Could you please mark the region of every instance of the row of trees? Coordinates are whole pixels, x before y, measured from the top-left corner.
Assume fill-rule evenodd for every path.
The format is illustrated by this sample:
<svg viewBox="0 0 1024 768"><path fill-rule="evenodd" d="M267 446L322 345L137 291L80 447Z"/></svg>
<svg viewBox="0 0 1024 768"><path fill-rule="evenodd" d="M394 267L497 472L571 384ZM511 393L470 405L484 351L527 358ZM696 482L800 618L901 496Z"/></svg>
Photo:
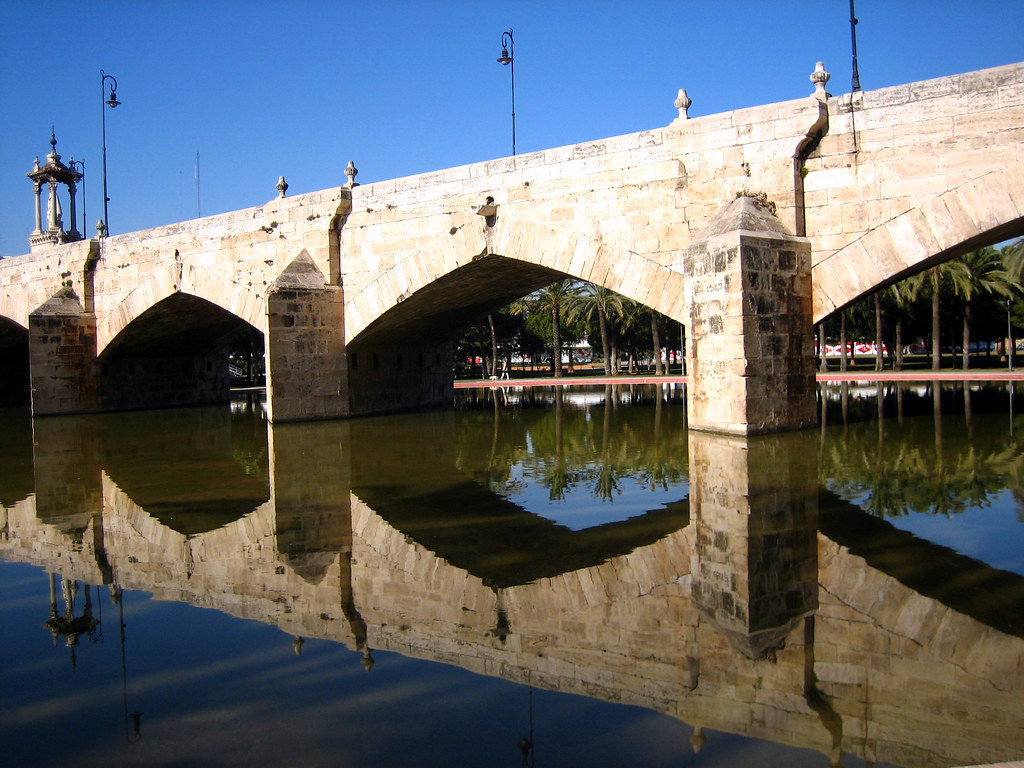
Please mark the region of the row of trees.
<svg viewBox="0 0 1024 768"><path fill-rule="evenodd" d="M466 329L458 343L459 360L483 358L483 375L498 375L499 369L511 367L512 356L535 361L550 356L550 368L556 376L562 375L564 351L586 338L591 344L600 339L600 354L606 375L619 373L620 361L625 357L629 372L634 372L641 360L653 360L656 374L664 371L660 352L664 346L681 349L681 325L637 302L601 286L577 280L563 279L506 306Z"/></svg>
<svg viewBox="0 0 1024 768"><path fill-rule="evenodd" d="M872 339L876 342L875 370L883 370L883 341L891 350L891 365L896 371L904 366L904 351L909 341L921 339L925 344L933 369L941 369L944 349L950 354L955 366L957 353L964 370L971 366L972 339L995 344L975 345L1002 355L1012 354L1016 335L1024 325L1024 243L1024 239L1000 248L984 247L932 267L869 295L827 319L819 327L819 344L838 343L844 352L850 339ZM839 367L845 369L848 357L843 353Z"/></svg>
<svg viewBox="0 0 1024 768"><path fill-rule="evenodd" d="M846 351L849 340L876 340L876 370L884 368L883 347L891 349L891 366L898 371L904 364L904 350L915 340L926 340L932 368L941 369L944 348L954 357L960 353L963 369L971 366L972 339L996 343L984 347L1001 355L1011 354L1016 335L1024 325L1024 239L1001 248L983 247L925 270L863 298L819 324L818 338L821 349L828 343L840 344L839 368L844 371L849 361ZM657 312L599 285L565 278L504 307L466 329L458 343L458 360L484 360L479 374L497 376L500 369L510 368L513 356L533 361L550 357L550 370L557 376L562 374L564 350L581 340L600 341L599 355L607 375L619 373L620 361L626 357L629 372L634 372L640 360L652 360L655 373L664 373L661 348L682 350L683 327ZM1009 336L1010 350L1002 345ZM827 367L824 354L820 365Z"/></svg>

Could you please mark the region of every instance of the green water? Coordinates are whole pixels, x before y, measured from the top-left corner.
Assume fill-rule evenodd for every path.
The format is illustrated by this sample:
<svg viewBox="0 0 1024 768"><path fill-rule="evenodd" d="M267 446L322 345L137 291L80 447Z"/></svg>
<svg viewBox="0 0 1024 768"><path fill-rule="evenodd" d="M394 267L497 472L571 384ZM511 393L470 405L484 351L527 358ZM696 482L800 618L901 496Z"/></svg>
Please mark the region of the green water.
<svg viewBox="0 0 1024 768"><path fill-rule="evenodd" d="M687 431L682 388L642 386L469 390L449 412L270 427L258 399L239 400L230 407L31 420L24 410L0 411L0 615L4 662L0 669L0 725L7 765L328 765L949 766L1024 758L1024 460L1017 445L1024 399L1007 385L834 386L819 394L823 429L753 440Z"/></svg>

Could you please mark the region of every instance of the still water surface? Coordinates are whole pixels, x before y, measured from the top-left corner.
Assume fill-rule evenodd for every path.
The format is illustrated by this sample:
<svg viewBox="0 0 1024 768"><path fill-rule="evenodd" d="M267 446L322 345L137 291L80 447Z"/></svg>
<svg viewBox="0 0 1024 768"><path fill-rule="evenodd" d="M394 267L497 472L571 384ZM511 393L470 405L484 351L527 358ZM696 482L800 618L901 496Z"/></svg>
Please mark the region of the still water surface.
<svg viewBox="0 0 1024 768"><path fill-rule="evenodd" d="M887 385L824 387L821 430L751 440L687 432L683 389L656 386L467 391L452 412L269 427L257 400L222 408L31 420L25 410L0 410L0 735L4 765L158 766L271 765L342 766L949 766L1024 758L1024 459L1018 445L1024 397L1007 386Z"/></svg>

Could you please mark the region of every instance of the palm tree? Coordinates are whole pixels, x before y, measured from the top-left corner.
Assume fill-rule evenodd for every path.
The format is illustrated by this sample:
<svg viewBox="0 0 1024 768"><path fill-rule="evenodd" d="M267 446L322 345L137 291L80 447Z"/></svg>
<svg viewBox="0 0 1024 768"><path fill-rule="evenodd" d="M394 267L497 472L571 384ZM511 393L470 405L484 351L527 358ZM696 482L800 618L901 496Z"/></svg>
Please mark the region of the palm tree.
<svg viewBox="0 0 1024 768"><path fill-rule="evenodd" d="M930 268L927 272L927 280L931 290L931 301L932 369L937 370L941 369L941 314L940 310L943 288L948 286L952 278L952 273L960 268L948 261Z"/></svg>
<svg viewBox="0 0 1024 768"><path fill-rule="evenodd" d="M1017 286L1017 294L1024 293L1023 281L1024 283L1024 238L1021 238L1011 245L1003 248L1002 255L1005 268L1009 277ZM1015 343L1013 332L1013 325L1008 319L1007 358L1012 369L1014 363ZM1008 300L1007 305L1008 314L1010 309Z"/></svg>
<svg viewBox="0 0 1024 768"><path fill-rule="evenodd" d="M1003 260L1000 253L989 247L984 247L949 261L949 273L955 294L964 300L963 331L963 369L968 369L970 365L970 328L973 301L982 293L1003 296L1008 298L1013 295L1015 284L1004 268Z"/></svg>
<svg viewBox="0 0 1024 768"><path fill-rule="evenodd" d="M605 375L612 375L612 354L609 324L611 317L621 315L624 307L624 297L606 287L585 282L581 291L569 300L567 307L570 316L583 318L589 324L596 313L600 332Z"/></svg>
<svg viewBox="0 0 1024 768"><path fill-rule="evenodd" d="M875 370L879 371L883 370L883 352L882 329L882 306L881 302L882 296L882 291L876 291L873 296L874 306L875 341L876 345L875 364Z"/></svg>
<svg viewBox="0 0 1024 768"><path fill-rule="evenodd" d="M928 270L929 283L931 288L931 336L932 342L931 346L932 368L938 371L941 367L941 348L940 343L941 339L940 290L942 274L940 265Z"/></svg>
<svg viewBox="0 0 1024 768"><path fill-rule="evenodd" d="M661 375L663 371L661 357L661 347L659 323L658 313L654 309L649 309L652 338L653 354L655 366L655 375Z"/></svg>
<svg viewBox="0 0 1024 768"><path fill-rule="evenodd" d="M1010 245L1003 248L1001 252L1005 269L1009 277L1015 282L1020 283L1024 278L1024 238L1021 239Z"/></svg>
<svg viewBox="0 0 1024 768"><path fill-rule="evenodd" d="M551 312L552 324L552 337L553 371L555 377L561 376L562 372L561 360L562 356L561 326L561 313L563 306L571 305L573 296L577 295L579 290L577 281L567 278L554 282L536 293L536 306L543 310Z"/></svg>
<svg viewBox="0 0 1024 768"><path fill-rule="evenodd" d="M914 303L920 294L925 283L927 272L919 272L889 287L887 291L896 303L896 310L894 350L895 357L893 366L895 370L902 370L903 364L903 312Z"/></svg>
<svg viewBox="0 0 1024 768"><path fill-rule="evenodd" d="M623 297L622 302L622 309L619 316L617 325L618 335L627 346L629 358L629 373L635 373L635 349L629 340L630 332L639 326L647 312L647 308L633 300Z"/></svg>

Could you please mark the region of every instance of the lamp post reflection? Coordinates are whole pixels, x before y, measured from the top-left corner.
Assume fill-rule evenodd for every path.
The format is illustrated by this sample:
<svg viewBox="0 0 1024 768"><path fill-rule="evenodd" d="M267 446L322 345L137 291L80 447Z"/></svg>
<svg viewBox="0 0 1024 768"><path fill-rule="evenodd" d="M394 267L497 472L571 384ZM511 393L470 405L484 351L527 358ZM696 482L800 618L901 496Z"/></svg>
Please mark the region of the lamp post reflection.
<svg viewBox="0 0 1024 768"><path fill-rule="evenodd" d="M135 711L129 712L128 705L126 659L125 626L123 614L124 590L115 585L111 591L111 600L118 605L119 619L123 706L125 735L126 742L130 744L141 739L140 722L143 712Z"/></svg>

